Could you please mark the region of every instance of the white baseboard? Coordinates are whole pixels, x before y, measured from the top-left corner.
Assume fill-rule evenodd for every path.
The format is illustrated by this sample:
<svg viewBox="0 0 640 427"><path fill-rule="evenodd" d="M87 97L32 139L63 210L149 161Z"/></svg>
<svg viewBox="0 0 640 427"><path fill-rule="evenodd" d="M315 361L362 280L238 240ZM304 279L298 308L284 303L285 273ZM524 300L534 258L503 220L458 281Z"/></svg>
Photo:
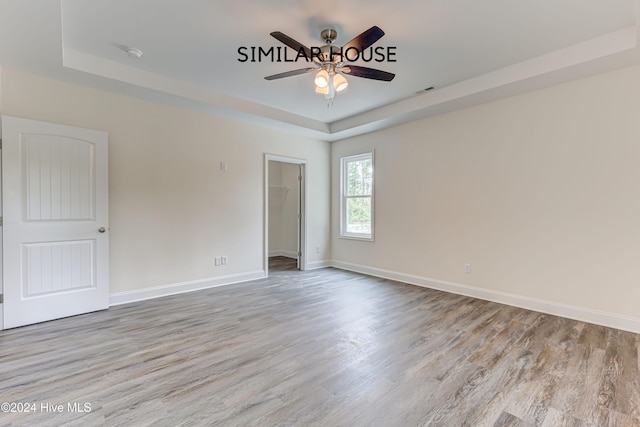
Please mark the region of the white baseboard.
<svg viewBox="0 0 640 427"><path fill-rule="evenodd" d="M324 268L333 266L333 262L326 260L321 260L319 261L308 262L305 270L311 270Z"/></svg>
<svg viewBox="0 0 640 427"><path fill-rule="evenodd" d="M297 253L292 251L280 250L275 250L273 251L269 251L269 257L281 256L291 258L297 259Z"/></svg>
<svg viewBox="0 0 640 427"><path fill-rule="evenodd" d="M334 260L330 263L333 267L419 286L490 301L572 319L636 333L640 333L640 319L632 317L549 301L466 285L423 277Z"/></svg>
<svg viewBox="0 0 640 427"><path fill-rule="evenodd" d="M109 302L110 306L118 305L172 295L200 290L254 280L267 277L264 270L250 272L198 280L166 285L129 291L115 293L109 294Z"/></svg>

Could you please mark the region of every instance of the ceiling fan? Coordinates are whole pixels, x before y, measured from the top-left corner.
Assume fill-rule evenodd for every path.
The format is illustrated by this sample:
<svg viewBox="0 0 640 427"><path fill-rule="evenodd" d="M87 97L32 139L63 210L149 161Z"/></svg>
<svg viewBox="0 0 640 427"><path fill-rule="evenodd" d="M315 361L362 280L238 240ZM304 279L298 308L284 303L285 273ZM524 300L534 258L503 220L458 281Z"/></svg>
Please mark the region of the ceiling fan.
<svg viewBox="0 0 640 427"><path fill-rule="evenodd" d="M321 32L321 38L327 43L321 47L310 48L279 31L269 34L298 53L298 56L302 56L308 61L312 61L314 66L266 76L265 80L273 80L318 71L314 80L316 87L316 92L324 95L326 100L333 100L336 93L346 89L348 83L344 75L353 76L383 81L392 81L396 74L380 70L351 64L355 60L359 58L362 53L380 39L386 33L377 26L373 26L350 41L342 47L334 46L333 43L338 35L334 29L326 29Z"/></svg>

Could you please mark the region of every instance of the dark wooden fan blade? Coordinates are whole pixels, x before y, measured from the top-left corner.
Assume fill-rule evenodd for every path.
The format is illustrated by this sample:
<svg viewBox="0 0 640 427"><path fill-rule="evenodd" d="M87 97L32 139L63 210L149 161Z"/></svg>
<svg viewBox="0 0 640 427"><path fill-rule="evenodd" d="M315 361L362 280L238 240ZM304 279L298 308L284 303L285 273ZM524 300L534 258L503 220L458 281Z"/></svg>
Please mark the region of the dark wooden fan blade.
<svg viewBox="0 0 640 427"><path fill-rule="evenodd" d="M281 73L263 77L267 80L273 80L288 77L302 74L316 70L315 68L302 68L304 69L299 69Z"/></svg>
<svg viewBox="0 0 640 427"><path fill-rule="evenodd" d="M385 81L389 81L394 80L395 74L380 70L364 67L352 65L348 65L341 68L340 70L344 73L349 75L354 76L377 80Z"/></svg>
<svg viewBox="0 0 640 427"><path fill-rule="evenodd" d="M385 34L383 30L376 26L373 26L353 39L343 46L343 52L345 52L350 48L356 48L360 52L371 46Z"/></svg>
<svg viewBox="0 0 640 427"><path fill-rule="evenodd" d="M311 52L309 48L303 45L297 41L281 32L277 31L269 34L287 46L291 48L298 53L302 51L307 59L311 59Z"/></svg>

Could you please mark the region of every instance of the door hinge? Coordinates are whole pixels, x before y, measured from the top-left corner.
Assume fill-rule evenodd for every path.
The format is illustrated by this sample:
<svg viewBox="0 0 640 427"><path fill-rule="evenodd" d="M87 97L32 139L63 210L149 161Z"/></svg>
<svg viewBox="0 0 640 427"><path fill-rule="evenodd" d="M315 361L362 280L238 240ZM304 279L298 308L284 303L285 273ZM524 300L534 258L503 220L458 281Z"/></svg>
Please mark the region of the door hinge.
<svg viewBox="0 0 640 427"><path fill-rule="evenodd" d="M3 225L3 217L0 217L0 227L4 226Z"/></svg>
<svg viewBox="0 0 640 427"><path fill-rule="evenodd" d="M302 256L302 252L298 252L298 256L301 257Z"/></svg>
<svg viewBox="0 0 640 427"><path fill-rule="evenodd" d="M302 181L302 177L300 174L298 177L299 182L300 181Z"/></svg>
<svg viewBox="0 0 640 427"><path fill-rule="evenodd" d="M0 304L3 304L3 294L0 294Z"/></svg>

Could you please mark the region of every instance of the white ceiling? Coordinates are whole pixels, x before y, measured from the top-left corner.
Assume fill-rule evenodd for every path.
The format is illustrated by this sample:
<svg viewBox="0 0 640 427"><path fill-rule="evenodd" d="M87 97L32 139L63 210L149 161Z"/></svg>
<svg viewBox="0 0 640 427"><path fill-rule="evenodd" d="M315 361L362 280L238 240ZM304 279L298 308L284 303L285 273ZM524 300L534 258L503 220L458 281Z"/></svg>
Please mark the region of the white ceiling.
<svg viewBox="0 0 640 427"><path fill-rule="evenodd" d="M256 122L326 140L335 140L602 71L640 62L638 43L639 0L397 0L390 2L319 0L0 0L0 64L42 75ZM320 30L331 27L338 31L337 45L342 45L375 24L387 33L373 47L395 48L397 62L357 63L397 74L393 82L382 82L350 76L348 90L337 95L331 108L314 90L312 73L267 82L263 76L306 67L306 62L239 62L238 47L285 47L268 33L279 30L309 47L321 46ZM126 55L123 50L129 45L145 52L139 61ZM433 85L433 91L420 92Z"/></svg>

